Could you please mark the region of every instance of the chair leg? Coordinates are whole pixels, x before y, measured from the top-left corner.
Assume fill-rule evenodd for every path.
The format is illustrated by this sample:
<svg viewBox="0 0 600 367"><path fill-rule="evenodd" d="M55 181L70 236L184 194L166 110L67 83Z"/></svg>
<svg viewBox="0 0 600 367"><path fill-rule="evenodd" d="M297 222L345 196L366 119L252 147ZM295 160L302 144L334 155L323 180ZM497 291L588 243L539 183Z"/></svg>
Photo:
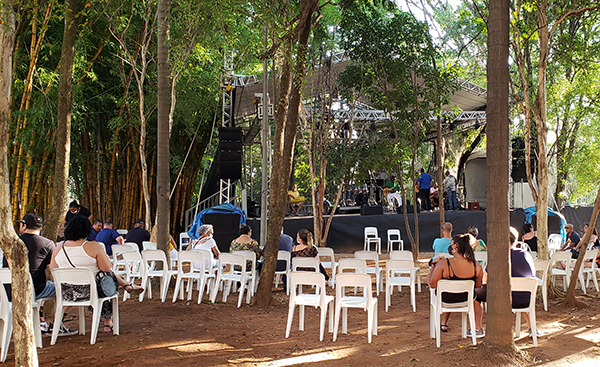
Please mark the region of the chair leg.
<svg viewBox="0 0 600 367"><path fill-rule="evenodd" d="M299 331L304 331L304 322L305 310L305 306L303 305L299 305Z"/></svg>
<svg viewBox="0 0 600 367"><path fill-rule="evenodd" d="M287 321L286 332L285 337L288 338L290 334L293 318L294 314L294 310L295 306L294 305L290 303L288 313L288 317Z"/></svg>
<svg viewBox="0 0 600 367"><path fill-rule="evenodd" d="M515 332L515 337L518 338L520 337L521 331L521 312L516 312Z"/></svg>
<svg viewBox="0 0 600 367"><path fill-rule="evenodd" d="M197 281L200 283L200 287L198 295L198 304L200 304L202 302L204 289L207 284L206 278L203 276Z"/></svg>
<svg viewBox="0 0 600 367"><path fill-rule="evenodd" d="M334 318L335 322L334 321L333 337L333 341L336 341L339 327L340 316L341 306L339 301L337 302L335 302L335 314Z"/></svg>
<svg viewBox="0 0 600 367"><path fill-rule="evenodd" d="M175 288L172 302L175 303L178 295L181 284L183 280L182 278L178 276L176 280ZM188 287L189 289L189 285L188 283Z"/></svg>
<svg viewBox="0 0 600 367"><path fill-rule="evenodd" d="M7 358L7 354L11 338L12 332L12 320L2 320L2 343L0 355L0 360L3 364ZM54 341L55 343L55 338Z"/></svg>
<svg viewBox="0 0 600 367"><path fill-rule="evenodd" d="M332 301L330 306L328 303L327 305L325 306L329 308L329 323L328 332L331 333L333 332L334 314L334 306Z"/></svg>
<svg viewBox="0 0 600 367"><path fill-rule="evenodd" d="M386 290L386 298L385 311L388 312L388 309L391 304L391 291L393 288L393 284L391 287L389 283L388 284L387 282L385 292Z"/></svg>
<svg viewBox="0 0 600 367"><path fill-rule="evenodd" d="M343 307L342 310L342 332L343 334L347 334L347 319L348 309L347 307Z"/></svg>
<svg viewBox="0 0 600 367"><path fill-rule="evenodd" d="M538 346L537 339L537 326L536 321L535 310L532 310L529 314L530 323L531 325L532 335L534 347L536 347Z"/></svg>
<svg viewBox="0 0 600 367"><path fill-rule="evenodd" d="M469 318L472 336L472 339L473 345L477 345L476 337L476 333L475 318L473 306L473 302L471 300L470 305L470 307Z"/></svg>
<svg viewBox="0 0 600 367"><path fill-rule="evenodd" d="M79 311L79 335L85 335L85 316L84 307L78 307Z"/></svg>
<svg viewBox="0 0 600 367"><path fill-rule="evenodd" d="M373 308L371 308L367 310L368 328L367 327L368 335L368 341L369 345L372 341L373 325Z"/></svg>
<svg viewBox="0 0 600 367"><path fill-rule="evenodd" d="M377 332L378 324L378 301L375 305L373 313L374 317L373 320L373 329L372 334L374 335L378 335L378 330Z"/></svg>
<svg viewBox="0 0 600 367"><path fill-rule="evenodd" d="M220 273L219 273L213 285L211 294L210 295L210 299L211 303L214 303L216 299L217 294L221 283L221 277Z"/></svg>
<svg viewBox="0 0 600 367"><path fill-rule="evenodd" d="M33 319L34 325L35 343L37 348L42 348L43 346L42 341L42 337L40 323L39 310L36 306L36 308L33 308Z"/></svg>
<svg viewBox="0 0 600 367"><path fill-rule="evenodd" d="M91 336L90 344L93 345L95 344L100 322L100 313L102 306L102 302L98 302L98 304L91 307L93 308L92 315Z"/></svg>
<svg viewBox="0 0 600 367"><path fill-rule="evenodd" d="M323 341L324 335L324 331L327 314L327 312L328 304L325 304L325 306L321 308L320 328L320 341Z"/></svg>
<svg viewBox="0 0 600 367"><path fill-rule="evenodd" d="M416 299L415 291L415 287L414 282L411 282L410 290L411 294L411 303L413 308L413 312L416 312L416 302L415 297Z"/></svg>

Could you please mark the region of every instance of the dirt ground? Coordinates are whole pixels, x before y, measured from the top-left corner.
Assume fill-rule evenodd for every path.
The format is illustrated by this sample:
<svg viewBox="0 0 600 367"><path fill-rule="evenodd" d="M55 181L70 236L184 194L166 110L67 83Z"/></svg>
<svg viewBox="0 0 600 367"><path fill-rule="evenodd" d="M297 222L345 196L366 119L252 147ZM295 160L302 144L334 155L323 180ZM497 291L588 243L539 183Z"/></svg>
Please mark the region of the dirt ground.
<svg viewBox="0 0 600 367"><path fill-rule="evenodd" d="M236 308L237 294L232 294L225 303L210 304L205 301L198 305L196 291L192 302L180 301L172 304L173 280L165 304L156 299L140 301L130 299L119 304L121 328L119 337L100 331L95 345L89 345L91 314L87 312L86 334L59 338L55 346L50 346L50 335L43 335L44 349L38 349L40 366L185 366L197 365L216 366L286 366L291 365L336 366L493 366L502 365L483 351L483 339L478 339L478 346L472 346L470 340L460 338L460 317L454 314L449 321L450 332L442 334L441 347L436 349L435 339L429 339L429 291L425 283L427 254L423 254L422 269L423 291L417 294L417 313L411 311L409 289L394 293L389 312L385 312L385 292L379 294L378 335L374 336L372 344L367 343L367 319L365 311L354 309L349 310L348 334L341 334L341 324L337 342L332 342L332 335L326 332L323 343L319 341L319 312L313 308L307 308L304 332L298 331L298 309L296 313L290 337L285 339L285 331L289 299L282 289L275 289L273 307L265 308L250 307L245 302L240 309ZM539 346L535 349L523 323L521 338L515 341L517 348L526 354L530 361L524 365L549 366L600 366L600 297L591 286L586 296L578 289L579 298L590 304L588 309L565 308L558 305L556 301L549 300L549 312L543 311L541 299L537 303L537 321L541 336L538 340ZM6 364L14 365L14 351L11 343ZM77 319L65 324L71 328L77 328ZM328 288L329 295L335 293Z"/></svg>

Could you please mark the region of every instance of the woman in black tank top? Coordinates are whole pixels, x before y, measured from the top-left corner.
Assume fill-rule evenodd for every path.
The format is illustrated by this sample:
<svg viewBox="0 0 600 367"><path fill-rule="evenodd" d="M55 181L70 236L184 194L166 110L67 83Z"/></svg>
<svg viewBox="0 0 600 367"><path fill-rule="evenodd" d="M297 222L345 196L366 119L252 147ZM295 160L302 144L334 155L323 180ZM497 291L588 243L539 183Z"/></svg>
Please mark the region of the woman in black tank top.
<svg viewBox="0 0 600 367"><path fill-rule="evenodd" d="M475 259L471 245L475 242L475 238L471 234L456 235L452 238L449 251L454 257L441 262L439 258L434 259L432 267L427 277L430 288L436 288L438 281L442 279L455 280L473 280L475 283L475 288L481 287L483 275L483 271L481 267ZM456 294L442 294L442 301L446 303L457 303L467 301L467 293L458 293ZM442 331L447 331L447 323L450 313L444 313L441 320L441 325Z"/></svg>

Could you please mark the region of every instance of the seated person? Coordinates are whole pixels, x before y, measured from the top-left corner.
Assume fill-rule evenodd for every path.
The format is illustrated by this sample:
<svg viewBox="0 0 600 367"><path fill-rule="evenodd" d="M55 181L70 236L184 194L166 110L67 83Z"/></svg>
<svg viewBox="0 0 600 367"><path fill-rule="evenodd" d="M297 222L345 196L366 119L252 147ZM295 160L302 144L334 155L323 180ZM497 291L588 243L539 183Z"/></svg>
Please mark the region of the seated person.
<svg viewBox="0 0 600 367"><path fill-rule="evenodd" d="M314 244L313 236L311 232L306 229L301 229L297 234L297 244L293 246L291 254L291 258L298 257L314 257L318 259L318 251ZM328 283L329 286L333 286L333 282L330 282L330 278L327 273L324 267L319 263L319 272L324 275L325 279ZM311 271L314 269L306 268L298 268L299 271Z"/></svg>
<svg viewBox="0 0 600 367"><path fill-rule="evenodd" d="M290 208L293 216L294 215L298 215L300 210L302 207L305 201L305 197L300 195L299 191L298 193L297 185L293 185L292 190L288 191L288 195L290 202Z"/></svg>
<svg viewBox="0 0 600 367"><path fill-rule="evenodd" d="M97 235L102 229L103 225L102 221L98 220L95 220L92 226L92 231L90 235L87 239L89 241L95 241Z"/></svg>
<svg viewBox="0 0 600 367"><path fill-rule="evenodd" d="M187 246L186 250L206 250L211 254L211 258L205 258L205 269L211 269L218 266L219 251L216 243L213 238L214 230L212 224L202 224L198 229L198 236L200 237L194 240ZM195 268L201 268L201 264L199 263L194 265Z"/></svg>
<svg viewBox="0 0 600 367"><path fill-rule="evenodd" d="M112 256L112 244L124 244L124 239L117 231L113 229L113 222L109 219L104 222L103 229L97 234L96 239L97 242L101 242L105 245L107 255Z"/></svg>
<svg viewBox="0 0 600 367"><path fill-rule="evenodd" d="M438 184L434 182L431 187L430 190L430 200L431 206L437 210L439 210L439 191L437 185Z"/></svg>
<svg viewBox="0 0 600 367"><path fill-rule="evenodd" d="M426 280L431 288L436 288L438 281L442 279L455 280L473 280L475 283L475 288L481 287L483 278L483 270L475 259L471 246L475 239L469 234L463 234L452 237L450 246L451 254L455 257L443 259L438 258L434 259L429 273ZM446 303L459 303L467 301L467 294L463 293L459 293L449 294L442 294L442 301ZM450 313L444 313L440 321L440 327L442 332L448 332L447 325ZM484 336L483 329L478 329L476 334L478 338Z"/></svg>
<svg viewBox="0 0 600 367"><path fill-rule="evenodd" d="M537 238L536 233L535 233L533 224L531 223L526 222L523 227L523 232L522 241L528 245L531 251L537 251Z"/></svg>
<svg viewBox="0 0 600 367"><path fill-rule="evenodd" d="M578 233L573 230L573 225L569 223L570 224L566 224L565 229L567 233L567 238L565 242L562 246L559 251L571 251L573 260L578 258L579 252L579 245L581 238Z"/></svg>
<svg viewBox="0 0 600 367"><path fill-rule="evenodd" d="M136 243L140 251L144 250L143 249L143 241L150 241L150 233L144 229L144 222L141 218L135 220L134 226L135 227L128 231L126 238L126 242L131 242Z"/></svg>
<svg viewBox="0 0 600 367"><path fill-rule="evenodd" d="M470 226L468 229L468 233L472 235L476 240L475 244L473 248L473 251L487 251L487 246L486 246L484 241L480 239L477 239L479 232L478 233L478 228L474 226Z"/></svg>
<svg viewBox="0 0 600 367"><path fill-rule="evenodd" d="M516 277L535 278L536 271L533 259L529 252L515 247L518 237L518 232L514 227L510 227L510 242L511 240L510 261L511 277ZM482 330L482 324L483 310L481 302L486 302L487 280L487 272L483 280L483 284L481 288L476 288L476 298L474 301L475 321L477 331ZM530 292L512 292L512 308L524 308L529 306L530 296ZM532 337L532 333L528 313L523 313L525 319L529 328L529 336Z"/></svg>
<svg viewBox="0 0 600 367"><path fill-rule="evenodd" d="M257 264L256 265L256 270L260 273L262 263L258 261L261 257L263 253L257 241L251 237L252 231L251 227L246 224L241 224L239 230L239 236L231 242L229 250L230 252L237 251L253 251L256 255ZM251 270L252 266L251 261L247 261L247 271Z"/></svg>
<svg viewBox="0 0 600 367"><path fill-rule="evenodd" d="M387 182L385 188L384 186L383 192L387 199L388 205L388 210L392 210L396 207L402 206L402 199L399 186L395 181L395 177L392 175L391 181Z"/></svg>
<svg viewBox="0 0 600 367"><path fill-rule="evenodd" d="M452 237L453 225L449 222L445 222L442 228L443 237L435 239L433 243L434 258L440 253L448 252L448 248L449 248Z"/></svg>

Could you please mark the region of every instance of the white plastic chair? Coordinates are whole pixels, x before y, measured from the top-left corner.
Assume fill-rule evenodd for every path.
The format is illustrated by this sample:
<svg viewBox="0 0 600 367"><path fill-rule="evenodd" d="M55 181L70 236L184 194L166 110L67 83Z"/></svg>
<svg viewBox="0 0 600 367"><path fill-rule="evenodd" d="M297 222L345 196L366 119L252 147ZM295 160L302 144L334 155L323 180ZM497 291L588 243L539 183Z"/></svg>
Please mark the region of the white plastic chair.
<svg viewBox="0 0 600 367"><path fill-rule="evenodd" d="M113 335L119 335L118 293L110 297L99 298L94 274L90 269L84 268L54 268L52 273L56 288L55 323L51 339L51 345L55 344L57 339L65 307L75 306L79 308L79 335L85 335L85 311L90 305L92 309L91 337L90 344L95 344L100 321L100 315L103 302L108 300L112 301L113 323ZM62 284L79 285L86 285L90 287L90 297L88 300L70 301L63 300L62 289Z"/></svg>
<svg viewBox="0 0 600 367"><path fill-rule="evenodd" d="M138 243L132 242L126 242L122 245L129 246L130 246L131 250L138 252L140 252L139 248L137 244Z"/></svg>
<svg viewBox="0 0 600 367"><path fill-rule="evenodd" d="M436 338L436 345L439 349L441 343L440 339L441 335L440 324L440 315L445 312L458 312L462 314L462 338L466 338L467 328L467 317L469 320L472 333L472 343L476 346L475 317L473 304L474 282L471 280L439 280L437 284L437 288L430 288L430 338ZM446 303L442 302L442 293L467 293L467 301L460 303Z"/></svg>
<svg viewBox="0 0 600 367"><path fill-rule="evenodd" d="M128 230L126 229L117 229L117 232L122 236L126 236L128 232Z"/></svg>
<svg viewBox="0 0 600 367"><path fill-rule="evenodd" d="M239 294L237 308L241 307L243 296L250 279L247 278L246 265L246 259L242 254L220 253L219 258L220 266L219 264L216 280L211 292L210 301L214 304L221 282L227 282L223 290L223 296L222 301L226 302L233 282L240 282L241 286L239 290ZM242 268L241 272L233 271L236 265ZM248 295L246 303L250 303L250 296ZM224 271L228 269L228 273Z"/></svg>
<svg viewBox="0 0 600 367"><path fill-rule="evenodd" d="M388 229L387 232L387 252L390 253L390 251L394 251L394 244L398 244L398 250L403 251L403 241L401 238L401 234L399 229Z"/></svg>
<svg viewBox="0 0 600 367"><path fill-rule="evenodd" d="M357 274L345 273L339 275L336 287L335 322L333 333L333 341L336 341L340 318L340 313L342 313L342 333L347 335L347 320L348 308L359 308L367 311L368 339L369 344L372 340L372 335L377 335L377 298L372 297L372 290L371 277L367 274ZM363 296L349 296L345 295L345 287L359 287L363 289Z"/></svg>
<svg viewBox="0 0 600 367"><path fill-rule="evenodd" d="M236 254L242 255L247 259L247 263L251 261L251 271L247 271L245 266L244 269L247 273L247 279L251 282L251 286L249 287L248 292L249 297L253 296L256 291L258 284L258 273L256 269L256 254L254 251L246 250L242 250L238 251L231 251L231 253ZM249 303L249 299L247 302Z"/></svg>
<svg viewBox="0 0 600 367"><path fill-rule="evenodd" d="M421 276L420 267L416 265L414 265L413 256L411 251L394 251L390 252L390 260L408 260L413 261L413 266L415 273L415 280L417 283L418 287L418 291L420 294L422 290L421 281Z"/></svg>
<svg viewBox="0 0 600 367"><path fill-rule="evenodd" d="M181 232L179 236L179 249L180 251L185 250L188 244L190 243L191 239L188 234L187 232Z"/></svg>
<svg viewBox="0 0 600 367"><path fill-rule="evenodd" d="M535 309L536 292L538 285L538 281L533 278L511 277L511 291L530 292L530 297L529 306L525 308L512 308L512 312L516 314L516 322L515 326L516 334L516 338L520 337L521 321L521 313L525 312L529 314L529 317L534 346L537 347L537 331Z"/></svg>
<svg viewBox="0 0 600 367"><path fill-rule="evenodd" d="M319 272L319 260L315 257L295 257L293 258L292 259L292 271L299 271L298 268L310 268L314 269L315 272ZM302 270L305 271L307 270Z"/></svg>
<svg viewBox="0 0 600 367"><path fill-rule="evenodd" d="M187 300L191 300L194 281L197 281L199 286L198 304L200 304L202 300L204 289L208 282L215 279L214 274L206 272L205 265L205 256L203 252L197 250L181 251L178 259L177 276L174 294L173 295L173 302L175 302L179 293L180 298L183 299L183 281L187 279ZM189 270L184 272L184 265L189 264Z"/></svg>
<svg viewBox="0 0 600 367"><path fill-rule="evenodd" d="M291 254L289 251L285 251L279 250L278 255L277 261L285 261L286 265L284 270L279 271L275 271L275 287L277 287L279 283L279 280L282 275L286 275L286 292L289 296L290 282L290 275L291 271L290 270Z"/></svg>
<svg viewBox="0 0 600 367"><path fill-rule="evenodd" d="M531 251L531 250L530 246L526 243L521 241L517 241L514 246L516 247L514 248L522 249L526 251Z"/></svg>
<svg viewBox="0 0 600 367"><path fill-rule="evenodd" d="M320 330L320 341L323 341L324 333L324 329L327 313L329 307L329 332L334 332L333 327L334 305L329 306L334 300L333 296L326 295L325 280L324 275L318 272L307 272L301 271L299 272L293 271L290 276L291 280L291 290L289 302L289 307L286 331L285 338L289 337L294 316L295 305L299 305L299 330L304 332L304 320L305 306L321 307ZM304 293L296 292L297 289L302 289L302 285L314 286L315 293Z"/></svg>
<svg viewBox="0 0 600 367"><path fill-rule="evenodd" d="M386 297L386 303L385 308L387 313L391 302L391 296L393 292L394 285L398 287L401 292L401 286L408 286L410 290L411 304L414 312L416 312L415 281L415 270L413 261L412 260L388 260L386 263L386 275L385 273L386 281L385 285ZM401 274L408 274L408 276L404 276Z"/></svg>
<svg viewBox="0 0 600 367"><path fill-rule="evenodd" d="M584 258L580 268L578 278L582 288L583 292L586 293L586 291L591 277L597 293L599 291L598 282L596 276L596 258L598 255L598 251L594 249L586 251ZM586 265L591 265L588 267L584 266ZM585 285L584 282L584 275L585 277Z"/></svg>
<svg viewBox="0 0 600 367"><path fill-rule="evenodd" d="M152 299L151 286L151 279L156 277L160 278L160 298L162 302L165 302L167 291L171 277L178 272L171 270L167 261L165 253L161 250L144 250L142 253L143 263L142 270L142 287L144 290L139 297L141 302L148 290L148 297ZM157 269L157 263L162 263L162 270Z"/></svg>
<svg viewBox="0 0 600 367"><path fill-rule="evenodd" d="M376 291L378 296L382 287L383 289L383 269L379 265L379 258L377 252L373 251L355 251L355 258L369 260L374 261L374 266L367 266L367 274L375 274L376 278Z"/></svg>
<svg viewBox="0 0 600 367"><path fill-rule="evenodd" d="M112 247L112 269L115 274L120 275L125 275L126 271L124 267L125 266L125 262L122 257L122 253L132 251L131 247L128 245L113 244ZM121 257L121 259L118 258Z"/></svg>
<svg viewBox="0 0 600 367"><path fill-rule="evenodd" d="M555 282L555 277L559 276L563 276L563 286L565 293L569 285L571 274L571 268L570 266L572 253L569 251L558 251L553 253L550 259L550 271L552 283L554 286ZM559 265L562 262L565 268L566 269L558 268L553 267L558 261Z"/></svg>
<svg viewBox="0 0 600 367"><path fill-rule="evenodd" d="M487 265L488 253L485 251L474 251L474 256L476 261L481 265L482 269L486 270Z"/></svg>
<svg viewBox="0 0 600 367"><path fill-rule="evenodd" d="M157 245L155 242L147 241L142 241L142 244L143 250L157 250Z"/></svg>
<svg viewBox="0 0 600 367"><path fill-rule="evenodd" d="M378 231L376 227L365 227L364 230L364 250L366 251L370 251L370 247L372 242L375 246L375 251L377 251L379 255L380 253L381 255L381 239L378 234Z"/></svg>
<svg viewBox="0 0 600 367"><path fill-rule="evenodd" d="M132 284L138 279L142 280L144 276L146 268L142 266L143 260L141 254L137 251L130 251L122 253L122 255L125 265L125 278L127 282ZM127 300L130 296L129 292L125 290L123 296L123 301Z"/></svg>
<svg viewBox="0 0 600 367"><path fill-rule="evenodd" d="M319 255L319 259L322 266L326 269L331 269L331 275L332 273L331 279L335 285L336 274L337 270L338 262L335 261L335 254L333 249L328 247L317 247ZM324 257L329 259L329 261L323 261Z"/></svg>
<svg viewBox="0 0 600 367"><path fill-rule="evenodd" d="M547 287L548 271L550 262L547 260L534 260L534 262L536 273L536 278L538 282L538 286L540 286L542 291L543 305L545 311L548 311L547 300ZM537 276L538 272L542 272L541 278Z"/></svg>
<svg viewBox="0 0 600 367"><path fill-rule="evenodd" d="M562 235L558 234L551 234L548 238L548 250L550 255L554 252L559 250L563 244L563 239Z"/></svg>
<svg viewBox="0 0 600 367"><path fill-rule="evenodd" d="M365 259L349 258L340 258L338 265L338 274L343 274L345 270L352 270L353 273L358 273L367 274L367 264ZM357 293L357 287L355 287L354 292L355 296Z"/></svg>

